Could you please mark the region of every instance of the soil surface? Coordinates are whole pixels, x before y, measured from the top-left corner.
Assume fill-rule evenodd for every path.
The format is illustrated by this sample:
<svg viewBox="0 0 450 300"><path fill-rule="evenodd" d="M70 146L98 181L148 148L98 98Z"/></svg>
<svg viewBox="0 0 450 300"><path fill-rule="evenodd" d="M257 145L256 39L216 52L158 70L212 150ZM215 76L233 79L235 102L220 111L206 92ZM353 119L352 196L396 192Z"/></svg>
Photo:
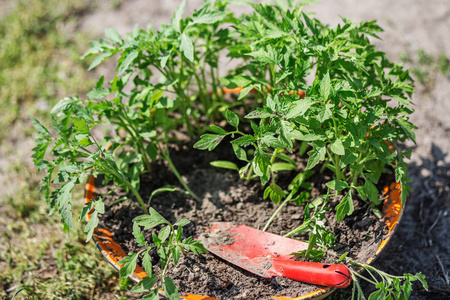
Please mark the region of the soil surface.
<svg viewBox="0 0 450 300"><path fill-rule="evenodd" d="M204 233L204 228L212 225L213 222L230 222L249 226L255 228L263 228L277 207L269 199L263 200L263 188L259 182L241 180L236 172L211 167L210 162L214 160L233 160L233 154L229 143L224 142L223 146L213 152L206 152L193 149L190 145L171 149L172 160L186 180L193 191L202 201L197 201L183 193L176 192L160 194L152 198L152 207L172 223L183 218L193 222L184 228L185 237L193 235L198 236ZM182 293L194 293L224 299L270 299L274 296L296 297L318 289L320 287L280 277L265 279L246 271L210 254L194 255L190 253L181 258L177 266L171 265L167 275L171 277ZM322 263L337 263L337 258L346 252L356 261L363 263L373 256L387 230L383 220L374 216L370 205L362 203L355 204L355 213L340 222L336 221L334 208L341 200L332 198L327 206L331 209L325 214L324 225L336 236L335 257L327 252ZM123 202L110 208L100 217L100 226L110 229L115 240L121 244L126 253L139 251L133 236L132 218L144 214L135 203ZM269 228L270 232L283 235L303 224L305 205L299 206L294 202L289 202L282 210ZM174 176L162 162L153 166L153 172L142 178L140 193L143 198L147 200L153 190L164 185L180 185ZM305 204L313 200L325 190L324 183L331 179L317 171L308 181L312 181L311 197L305 201ZM296 172L278 173L277 182L285 189ZM118 191L105 198L105 203L111 203L124 196L124 192ZM153 255L154 273L160 273L159 256ZM148 242L152 243L151 235L154 231L150 230L145 233ZM98 190L99 196L108 190L108 186ZM307 242L309 234L300 235ZM224 245L234 241L220 240ZM304 166L303 162L299 161L299 166ZM303 249L291 249L295 252Z"/></svg>

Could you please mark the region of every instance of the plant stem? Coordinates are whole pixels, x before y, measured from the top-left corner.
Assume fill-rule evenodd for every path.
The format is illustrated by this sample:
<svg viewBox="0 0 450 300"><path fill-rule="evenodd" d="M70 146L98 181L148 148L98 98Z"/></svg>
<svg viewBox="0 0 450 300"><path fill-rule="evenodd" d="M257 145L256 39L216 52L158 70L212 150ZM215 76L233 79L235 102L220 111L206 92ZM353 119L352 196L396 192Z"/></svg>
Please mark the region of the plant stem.
<svg viewBox="0 0 450 300"><path fill-rule="evenodd" d="M194 193L184 181L181 176L177 170L170 157L168 146L166 143L166 148L167 150L165 151L161 149L160 153L161 152L164 158L167 162L168 163L170 168L174 173L180 183L183 187L188 193L190 195L198 202L200 202L201 201L199 197Z"/></svg>
<svg viewBox="0 0 450 300"><path fill-rule="evenodd" d="M293 192L291 192L286 198L278 207L267 222L262 231L266 231L275 218L284 206L285 204L291 200L293 196Z"/></svg>

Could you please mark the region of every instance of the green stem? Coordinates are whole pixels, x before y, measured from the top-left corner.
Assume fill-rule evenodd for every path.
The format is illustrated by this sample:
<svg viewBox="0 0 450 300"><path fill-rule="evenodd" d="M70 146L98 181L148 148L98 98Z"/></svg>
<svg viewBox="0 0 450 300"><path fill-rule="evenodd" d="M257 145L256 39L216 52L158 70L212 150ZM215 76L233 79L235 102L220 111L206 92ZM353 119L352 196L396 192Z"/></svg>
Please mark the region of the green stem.
<svg viewBox="0 0 450 300"><path fill-rule="evenodd" d="M198 202L200 202L201 201L199 197L194 193L184 181L173 163L170 157L168 146L166 143L166 148L167 150L165 151L161 149L160 153L161 152L164 158L167 162L168 163L170 168L173 172L176 177L185 190Z"/></svg>
<svg viewBox="0 0 450 300"><path fill-rule="evenodd" d="M266 231L275 218L279 213L286 203L290 201L292 199L293 195L292 191L286 198L278 207L267 222L262 231Z"/></svg>

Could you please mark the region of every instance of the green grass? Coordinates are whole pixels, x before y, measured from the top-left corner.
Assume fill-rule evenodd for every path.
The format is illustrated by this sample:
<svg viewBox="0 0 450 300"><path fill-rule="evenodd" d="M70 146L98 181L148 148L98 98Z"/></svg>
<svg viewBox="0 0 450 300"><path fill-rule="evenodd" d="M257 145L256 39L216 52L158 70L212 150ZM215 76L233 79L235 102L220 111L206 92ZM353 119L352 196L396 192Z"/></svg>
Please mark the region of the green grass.
<svg viewBox="0 0 450 300"><path fill-rule="evenodd" d="M30 157L33 144L33 132L28 115L33 114L49 125L50 120L48 112L52 105L65 96L83 93L92 88L94 81L86 71L88 64L78 59L88 47L89 36L81 34L77 30L81 17L93 9L95 2L87 0L24 0L16 3L15 8L0 20L0 108L2 112L0 120L0 187L2 191L0 198L0 299L9 299L18 291L17 299L128 299L129 280L119 281L118 274L103 258L93 243L85 244L85 235L82 231L82 224L77 224L76 228L68 237L63 234L58 216L48 216L47 206L39 190L39 178L32 166ZM83 191L78 189L77 197L81 201L74 203L74 210L80 211L83 201Z"/></svg>

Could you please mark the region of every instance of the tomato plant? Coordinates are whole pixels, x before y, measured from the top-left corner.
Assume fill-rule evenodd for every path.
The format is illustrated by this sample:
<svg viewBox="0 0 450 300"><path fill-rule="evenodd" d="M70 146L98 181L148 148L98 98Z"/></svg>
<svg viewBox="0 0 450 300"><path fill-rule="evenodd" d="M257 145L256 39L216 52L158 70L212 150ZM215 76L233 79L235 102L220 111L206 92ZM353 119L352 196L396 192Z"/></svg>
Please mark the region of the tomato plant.
<svg viewBox="0 0 450 300"><path fill-rule="evenodd" d="M149 292L148 299L158 299L158 289L162 288L170 299L177 299L178 293L171 279L164 276L170 261L177 263L181 254L188 250L198 254L206 251L200 243L191 237L184 237L182 227L190 221L182 219L172 225L151 207L151 199L156 193L181 190L196 200L201 201L184 180L171 159L168 143L179 142L176 132L182 132L188 141L196 141L194 148L212 151L229 135L236 158L243 162L242 168L229 161L212 161L213 166L237 170L242 178L249 180L258 179L265 188L264 198L269 198L278 207L263 229L268 229L282 207L290 200L305 208L304 223L287 234L309 233L309 248L297 255L319 261L326 250L333 248L335 236L323 225L323 216L331 199L340 200L335 210L338 222L354 212L354 201L366 201L374 207L380 204L379 192L376 186L384 172L393 172L401 187L401 199L405 200L409 191L406 159L410 153L398 145L408 140L415 142L414 126L408 119L413 110L410 97L414 87L409 72L400 65L389 61L370 41L382 30L374 21L357 24L342 18L342 24L331 27L311 18L294 2L261 5L249 2L254 12L235 16L229 9L229 0L207 1L190 16L183 18L185 0L177 9L170 23L157 30L150 26L145 30L135 28L129 35L121 36L113 29L106 30L104 39L94 42L84 58L94 57L89 70L114 57L118 61L113 80L106 82L103 75L86 98L66 97L51 110L53 123L50 129L31 117L39 134L33 156L37 170L45 172L41 186L51 211L59 211L65 232L73 228L71 197L75 185L84 183L89 175L104 176L104 183L113 182L115 186L129 192L129 199L137 202L144 214L134 219L133 235L142 250L122 260L121 278L133 273L138 257L142 258L148 277L132 290ZM162 159L179 180L180 187L163 186L155 190L147 202L139 193L141 175L152 171L152 163ZM326 183L327 195L310 201L308 180L313 173L331 171L334 177ZM93 209L85 230L89 241L105 207L101 198L87 204L80 213L79 222ZM149 251L155 248L161 260L163 273L159 276L152 275L152 264ZM283 187L276 181L276 173L298 170L288 187ZM141 231L163 225L158 234L153 234L153 244L145 240ZM224 55L235 64L223 77L219 60ZM390 296L392 280L385 280L376 293ZM306 156L307 166L301 170L292 156ZM236 99L227 99L223 94L228 89L240 92ZM414 280L423 278L419 274L394 279ZM224 119L229 123L227 127L217 125ZM386 273L377 273L385 279Z"/></svg>

